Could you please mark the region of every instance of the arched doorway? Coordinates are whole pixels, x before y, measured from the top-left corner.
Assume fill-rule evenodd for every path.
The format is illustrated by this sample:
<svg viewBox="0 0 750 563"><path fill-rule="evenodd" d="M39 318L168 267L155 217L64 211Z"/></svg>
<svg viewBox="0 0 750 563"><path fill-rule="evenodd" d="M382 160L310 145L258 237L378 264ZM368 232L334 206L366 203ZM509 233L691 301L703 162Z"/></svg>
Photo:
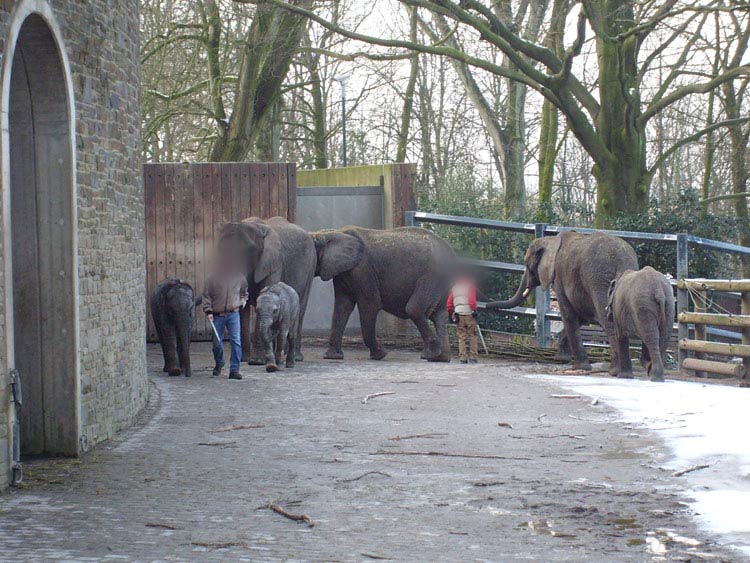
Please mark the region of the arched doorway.
<svg viewBox="0 0 750 563"><path fill-rule="evenodd" d="M69 96L69 77L55 35L45 19L39 13L30 13L21 23L14 49L10 77L8 122L10 170L10 200L13 342L12 355L23 385L23 403L15 410L20 422L21 453L29 455L74 455L78 453L78 409L76 295L74 155L72 141L72 113Z"/></svg>

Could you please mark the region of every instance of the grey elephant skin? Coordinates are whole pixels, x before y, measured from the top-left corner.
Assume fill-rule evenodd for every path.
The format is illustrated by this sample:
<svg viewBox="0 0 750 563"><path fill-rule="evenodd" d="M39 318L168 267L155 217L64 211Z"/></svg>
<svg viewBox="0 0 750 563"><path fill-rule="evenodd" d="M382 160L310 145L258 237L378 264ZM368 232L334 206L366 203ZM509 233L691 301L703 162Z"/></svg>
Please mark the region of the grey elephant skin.
<svg viewBox="0 0 750 563"><path fill-rule="evenodd" d="M446 302L451 286L451 277L455 270L455 256L449 245L441 238L431 232L421 228L407 227L388 230L374 230L350 226L338 230L329 230L313 233L318 259L316 274L324 281L333 279L335 301L328 349L324 355L325 359L343 359L342 340L345 327L355 305L359 311L363 338L372 359L382 359L387 355L376 338L376 321L379 311L383 310L402 319L411 319L417 327L424 342L423 358L434 361L450 361L450 348L447 336L447 315ZM432 320L435 330L430 325Z"/></svg>
<svg viewBox="0 0 750 563"><path fill-rule="evenodd" d="M671 285L665 275L648 266L638 271L627 270L610 283L607 311L609 320L615 324L615 342L621 362L620 377L632 377L632 368L629 352L629 337L639 337L642 343L641 362L646 369L651 381L664 381L664 363L675 317L675 301Z"/></svg>
<svg viewBox="0 0 750 563"><path fill-rule="evenodd" d="M285 366L292 369L295 364L294 353L299 321L300 309L300 301L297 293L293 288L283 282L279 282L262 290L257 299L256 309L257 317L257 337L262 345L265 356L266 372L276 372L285 352L286 357Z"/></svg>
<svg viewBox="0 0 750 563"><path fill-rule="evenodd" d="M299 321L295 338L295 359L302 361L301 344L301 331L317 260L315 246L312 237L308 232L279 216L264 220L254 217L238 223L228 223L222 227L217 251L236 261L240 270L247 276L249 295L249 304L255 306L260 290L281 281L292 287L298 294L300 303ZM243 352L243 360L255 365L263 365L265 353L257 338L253 337L251 322L252 309L245 307L241 313L241 328Z"/></svg>
<svg viewBox="0 0 750 563"><path fill-rule="evenodd" d="M168 278L157 285L151 296L151 311L164 359L164 366L163 371L172 376L177 376L183 373L187 377L192 376L190 360L190 343L196 305L201 303L201 296L196 297L193 289L188 283L176 278Z"/></svg>
<svg viewBox="0 0 750 563"><path fill-rule="evenodd" d="M638 264L635 252L629 244L620 238L604 233L587 234L572 232L564 232L556 236L536 239L529 245L525 257L525 270L516 294L507 301L495 301L487 304L488 309L504 309L516 307L522 303L534 288L541 285L543 289L554 288L558 301L566 338L576 369L591 369L587 353L581 342L580 326L593 322L600 324L608 337L612 353L611 375L620 374L620 361L615 343L614 324L607 319L606 309L609 285L611 281L627 270L638 270Z"/></svg>

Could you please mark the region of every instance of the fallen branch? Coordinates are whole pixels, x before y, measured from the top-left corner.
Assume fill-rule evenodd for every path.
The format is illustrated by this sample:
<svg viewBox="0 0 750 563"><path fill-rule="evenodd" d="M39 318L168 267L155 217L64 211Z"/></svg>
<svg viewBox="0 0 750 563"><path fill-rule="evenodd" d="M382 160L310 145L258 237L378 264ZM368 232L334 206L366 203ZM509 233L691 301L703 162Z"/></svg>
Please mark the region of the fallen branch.
<svg viewBox="0 0 750 563"><path fill-rule="evenodd" d="M418 434L414 435L398 436L387 438L387 440L394 441L398 441L410 439L421 438L430 438L443 437L449 435L446 433L428 433L424 434Z"/></svg>
<svg viewBox="0 0 750 563"><path fill-rule="evenodd" d="M604 373L608 373L608 370L593 370L571 369L565 370L558 370L560 371L555 370L550 373L556 375L590 375Z"/></svg>
<svg viewBox="0 0 750 563"><path fill-rule="evenodd" d="M390 560L390 558L386 556L371 553L363 552L360 554L370 559L379 560Z"/></svg>
<svg viewBox="0 0 750 563"><path fill-rule="evenodd" d="M263 428L266 426L262 424L236 424L238 425L233 425L219 428L212 430L213 433L218 433L238 430Z"/></svg>
<svg viewBox="0 0 750 563"><path fill-rule="evenodd" d="M579 395L567 394L554 394L550 395L551 398L562 399L578 399L582 397Z"/></svg>
<svg viewBox="0 0 750 563"><path fill-rule="evenodd" d="M514 457L486 454L471 454L455 453L431 451L426 452L412 451L392 451L379 450L368 455L390 455L413 456L425 456L448 457L465 458L488 459L513 460L522 461L531 461L531 458L525 457Z"/></svg>
<svg viewBox="0 0 750 563"><path fill-rule="evenodd" d="M391 477L391 475L387 473L379 471L369 471L357 477L349 479L343 479L338 482L345 483L357 481L369 475L376 475L374 474L381 475L387 477Z"/></svg>
<svg viewBox="0 0 750 563"><path fill-rule="evenodd" d="M225 549L233 547L244 547L247 545L242 542L213 542L195 541L190 543L192 545L211 549Z"/></svg>
<svg viewBox="0 0 750 563"><path fill-rule="evenodd" d="M278 505L269 503L260 508L266 508L291 520L298 522L303 522L307 523L309 527L314 527L314 521L308 516L304 514L294 514L287 511Z"/></svg>
<svg viewBox="0 0 750 563"><path fill-rule="evenodd" d="M238 443L235 441L225 441L223 442L201 442L196 445L200 446L223 447L230 446Z"/></svg>
<svg viewBox="0 0 750 563"><path fill-rule="evenodd" d="M511 423L507 422L498 422L497 425L499 427L505 427L513 429L513 427Z"/></svg>
<svg viewBox="0 0 750 563"><path fill-rule="evenodd" d="M680 476L696 471L708 468L711 466L707 464L700 464L684 469L674 472L672 475L676 477Z"/></svg>
<svg viewBox="0 0 750 563"><path fill-rule="evenodd" d="M547 415L546 414L542 414L538 416L537 419L538 422L541 422L543 418L547 417Z"/></svg>
<svg viewBox="0 0 750 563"><path fill-rule="evenodd" d="M161 523L153 522L147 522L144 526L151 528L155 528L171 530L180 530L180 528L170 524Z"/></svg>
<svg viewBox="0 0 750 563"><path fill-rule="evenodd" d="M368 395L361 400L362 404L366 404L369 400L374 398L389 395L393 395L396 393L394 392L378 392L380 393L376 393Z"/></svg>

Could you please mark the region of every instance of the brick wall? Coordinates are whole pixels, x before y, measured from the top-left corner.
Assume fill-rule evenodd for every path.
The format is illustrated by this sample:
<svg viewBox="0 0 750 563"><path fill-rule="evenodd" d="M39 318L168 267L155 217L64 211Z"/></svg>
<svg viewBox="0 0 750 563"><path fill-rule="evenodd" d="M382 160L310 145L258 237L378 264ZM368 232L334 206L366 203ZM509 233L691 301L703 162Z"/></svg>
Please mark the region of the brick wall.
<svg viewBox="0 0 750 563"><path fill-rule="evenodd" d="M75 1L53 0L50 4L65 43L73 83L76 117L75 132L77 181L78 239L80 399L81 422L80 441L82 451L109 437L129 424L145 403L147 396L145 349L145 252L143 191L141 168L138 32L138 0L99 0ZM0 417L0 489L7 472L8 417L5 306L5 281L0 277ZM10 15L20 2L6 0L0 4L0 51L5 52Z"/></svg>

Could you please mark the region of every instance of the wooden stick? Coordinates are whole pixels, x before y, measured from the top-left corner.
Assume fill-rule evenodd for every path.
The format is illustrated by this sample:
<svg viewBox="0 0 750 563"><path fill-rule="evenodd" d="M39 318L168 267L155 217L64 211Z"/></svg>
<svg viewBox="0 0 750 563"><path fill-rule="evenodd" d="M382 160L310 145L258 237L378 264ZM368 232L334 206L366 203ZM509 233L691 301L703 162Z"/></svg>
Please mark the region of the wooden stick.
<svg viewBox="0 0 750 563"><path fill-rule="evenodd" d="M448 436L448 433L428 433L426 434L418 434L414 435L398 436L387 438L387 440L394 441L398 441L410 439L421 438L431 438Z"/></svg>
<svg viewBox="0 0 750 563"><path fill-rule="evenodd" d="M349 479L343 479L338 482L344 483L357 481L369 475L376 475L374 474L381 475L387 477L391 477L391 475L387 473L379 471L369 471L357 477Z"/></svg>
<svg viewBox="0 0 750 563"><path fill-rule="evenodd" d="M201 442L196 445L201 446L208 446L217 447L228 446L233 445L238 443L235 441L225 441L223 442Z"/></svg>
<svg viewBox="0 0 750 563"><path fill-rule="evenodd" d="M565 394L554 394L550 395L551 398L562 399L578 399L582 397L579 395Z"/></svg>
<svg viewBox="0 0 750 563"><path fill-rule="evenodd" d="M274 512L294 521L307 523L309 527L314 527L314 521L308 516L304 514L294 514L289 512L285 510L281 507L275 504L270 503L263 507L271 510Z"/></svg>
<svg viewBox="0 0 750 563"><path fill-rule="evenodd" d="M391 451L379 450L369 455L390 455L413 456L428 456L449 457L464 458L487 459L513 460L522 461L531 461L533 458L523 457L512 457L496 455L454 453L431 451L424 452L416 451Z"/></svg>
<svg viewBox="0 0 750 563"><path fill-rule="evenodd" d="M144 526L151 528L157 528L171 530L179 530L181 529L173 525L163 523L151 522L147 522Z"/></svg>
<svg viewBox="0 0 750 563"><path fill-rule="evenodd" d="M707 464L701 464L677 471L672 474L674 476L680 476L696 471L708 468L711 466Z"/></svg>
<svg viewBox="0 0 750 563"><path fill-rule="evenodd" d="M376 393L368 395L361 400L362 404L366 404L369 400L374 398L388 395L392 395L397 394L394 392L378 392L380 393Z"/></svg>
<svg viewBox="0 0 750 563"><path fill-rule="evenodd" d="M264 428L266 426L262 424L239 424L237 425L233 425L212 430L213 433L217 433L224 432L239 430L250 429Z"/></svg>

